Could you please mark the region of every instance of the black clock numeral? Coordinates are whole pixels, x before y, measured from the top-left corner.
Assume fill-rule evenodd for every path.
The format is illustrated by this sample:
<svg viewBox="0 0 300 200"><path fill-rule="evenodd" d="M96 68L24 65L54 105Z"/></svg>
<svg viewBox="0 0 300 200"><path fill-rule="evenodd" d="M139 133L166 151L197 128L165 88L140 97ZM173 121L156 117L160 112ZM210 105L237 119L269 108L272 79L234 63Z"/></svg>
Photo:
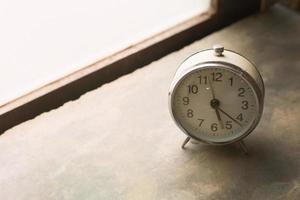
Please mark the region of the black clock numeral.
<svg viewBox="0 0 300 200"><path fill-rule="evenodd" d="M226 129L232 129L232 121L226 121L225 126Z"/></svg>
<svg viewBox="0 0 300 200"><path fill-rule="evenodd" d="M238 119L239 121L243 121L243 114L241 113L235 118Z"/></svg>
<svg viewBox="0 0 300 200"><path fill-rule="evenodd" d="M189 97L183 97L182 101L183 99L183 105L188 105L189 103Z"/></svg>
<svg viewBox="0 0 300 200"><path fill-rule="evenodd" d="M187 116L188 118L192 118L194 115L193 114L193 110L192 109L188 109L187 112Z"/></svg>
<svg viewBox="0 0 300 200"><path fill-rule="evenodd" d="M223 75L222 74L221 72L213 72L212 74L211 72L212 78L212 80L218 82L222 81L222 79L221 79Z"/></svg>
<svg viewBox="0 0 300 200"><path fill-rule="evenodd" d="M188 85L188 92L190 93L197 94L198 92L198 86L196 85Z"/></svg>
<svg viewBox="0 0 300 200"><path fill-rule="evenodd" d="M230 85L231 86L233 86L233 77L231 77L230 79L229 77Z"/></svg>
<svg viewBox="0 0 300 200"><path fill-rule="evenodd" d="M198 76L199 80L199 83L202 84L207 84L208 78L207 76Z"/></svg>
<svg viewBox="0 0 300 200"><path fill-rule="evenodd" d="M240 88L238 89L239 93L238 96L241 97L245 97L244 92L245 94L245 88Z"/></svg>
<svg viewBox="0 0 300 200"><path fill-rule="evenodd" d="M245 100L243 101L242 102L243 105L241 107L242 109L247 110L248 108L248 101Z"/></svg>
<svg viewBox="0 0 300 200"><path fill-rule="evenodd" d="M204 121L204 119L199 119L198 118L199 122L198 126L201 127L201 126Z"/></svg>
<svg viewBox="0 0 300 200"><path fill-rule="evenodd" d="M212 131L215 132L218 130L218 126L217 123L212 123L210 128L211 128Z"/></svg>

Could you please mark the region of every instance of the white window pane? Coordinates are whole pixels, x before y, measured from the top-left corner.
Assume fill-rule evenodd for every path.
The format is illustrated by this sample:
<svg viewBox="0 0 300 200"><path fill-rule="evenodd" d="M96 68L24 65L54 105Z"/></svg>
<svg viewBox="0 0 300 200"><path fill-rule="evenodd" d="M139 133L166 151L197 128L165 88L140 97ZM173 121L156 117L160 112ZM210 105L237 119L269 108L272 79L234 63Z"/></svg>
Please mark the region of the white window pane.
<svg viewBox="0 0 300 200"><path fill-rule="evenodd" d="M209 0L154 0L150 1L146 0L113 0L106 1L96 0L53 0L49 1L33 0L21 1L23 0L0 0L0 53L1 57L0 62L0 105L8 101L46 84L54 80L124 48L189 18L207 10L209 6Z"/></svg>

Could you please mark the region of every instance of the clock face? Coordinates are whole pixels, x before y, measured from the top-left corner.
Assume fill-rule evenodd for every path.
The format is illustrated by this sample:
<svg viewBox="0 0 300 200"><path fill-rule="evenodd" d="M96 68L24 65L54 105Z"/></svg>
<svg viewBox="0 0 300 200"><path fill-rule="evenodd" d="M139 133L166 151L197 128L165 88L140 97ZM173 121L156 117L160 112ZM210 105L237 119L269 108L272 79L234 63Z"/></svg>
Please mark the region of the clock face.
<svg viewBox="0 0 300 200"><path fill-rule="evenodd" d="M230 69L215 66L217 67L202 68L193 71L184 76L179 82L173 92L172 106L172 110L174 118L189 135L200 140L213 143L226 143L236 139L248 132L256 122L259 110L257 97L253 88L245 78Z"/></svg>

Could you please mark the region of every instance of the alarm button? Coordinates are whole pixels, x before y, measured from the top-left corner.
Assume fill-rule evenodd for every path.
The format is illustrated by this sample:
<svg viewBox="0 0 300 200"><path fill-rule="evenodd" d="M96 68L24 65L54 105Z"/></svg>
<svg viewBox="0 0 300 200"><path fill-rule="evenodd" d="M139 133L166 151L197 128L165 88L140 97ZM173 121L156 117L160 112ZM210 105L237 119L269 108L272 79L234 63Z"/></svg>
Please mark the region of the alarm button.
<svg viewBox="0 0 300 200"><path fill-rule="evenodd" d="M219 57L219 56L223 56L224 48L224 46L217 44L215 45L213 45L213 49L215 53L215 55Z"/></svg>

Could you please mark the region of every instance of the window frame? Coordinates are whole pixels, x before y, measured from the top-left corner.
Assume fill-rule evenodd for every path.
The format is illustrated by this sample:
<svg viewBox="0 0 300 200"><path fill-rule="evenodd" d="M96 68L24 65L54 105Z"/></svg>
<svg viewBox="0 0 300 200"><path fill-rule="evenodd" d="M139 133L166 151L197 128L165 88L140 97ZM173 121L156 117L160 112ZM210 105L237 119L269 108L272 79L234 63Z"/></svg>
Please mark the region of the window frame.
<svg viewBox="0 0 300 200"><path fill-rule="evenodd" d="M157 34L147 39L111 55L72 73L35 90L25 95L19 97L1 106L0 107L0 134L10 128L27 120L31 119L40 114L56 108L68 101L75 100L85 93L105 84L146 65L197 40L251 14L259 12L261 8L261 0L246 0L241 4L239 0L211 0L211 5L209 10L185 21L171 28Z"/></svg>

